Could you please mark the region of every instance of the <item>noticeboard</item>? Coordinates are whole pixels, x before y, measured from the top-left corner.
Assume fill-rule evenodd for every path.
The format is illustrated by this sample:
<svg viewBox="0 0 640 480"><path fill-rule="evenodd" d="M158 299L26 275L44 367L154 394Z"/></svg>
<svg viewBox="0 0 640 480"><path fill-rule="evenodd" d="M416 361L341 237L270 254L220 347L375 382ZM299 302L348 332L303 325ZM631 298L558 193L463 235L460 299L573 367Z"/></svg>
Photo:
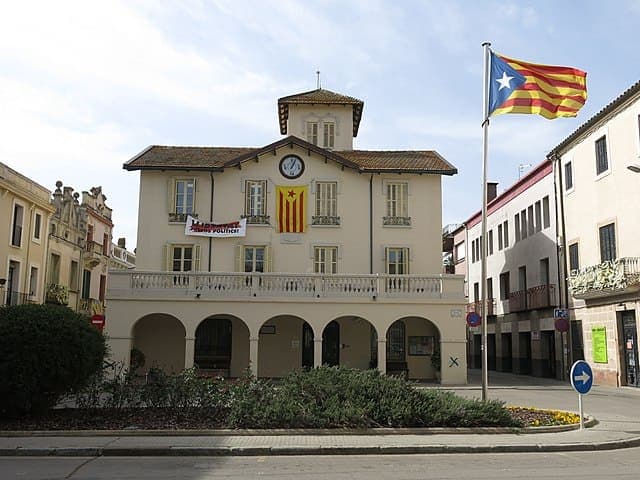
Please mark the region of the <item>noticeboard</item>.
<svg viewBox="0 0 640 480"><path fill-rule="evenodd" d="M593 360L596 363L608 363L607 340L605 327L592 327L592 338Z"/></svg>

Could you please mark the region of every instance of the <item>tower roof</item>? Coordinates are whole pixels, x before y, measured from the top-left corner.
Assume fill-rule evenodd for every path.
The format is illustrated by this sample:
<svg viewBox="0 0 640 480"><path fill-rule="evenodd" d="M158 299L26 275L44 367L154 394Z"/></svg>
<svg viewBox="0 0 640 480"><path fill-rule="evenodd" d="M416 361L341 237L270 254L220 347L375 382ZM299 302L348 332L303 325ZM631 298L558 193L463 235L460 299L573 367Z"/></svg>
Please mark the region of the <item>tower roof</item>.
<svg viewBox="0 0 640 480"><path fill-rule="evenodd" d="M319 88L311 91L295 94L278 99L278 110L280 127L280 131L283 135L287 134L287 122L289 115L289 104L309 104L340 105L353 105L353 136L356 137L358 132L360 122L364 105L363 101L356 98L336 93L325 89Z"/></svg>

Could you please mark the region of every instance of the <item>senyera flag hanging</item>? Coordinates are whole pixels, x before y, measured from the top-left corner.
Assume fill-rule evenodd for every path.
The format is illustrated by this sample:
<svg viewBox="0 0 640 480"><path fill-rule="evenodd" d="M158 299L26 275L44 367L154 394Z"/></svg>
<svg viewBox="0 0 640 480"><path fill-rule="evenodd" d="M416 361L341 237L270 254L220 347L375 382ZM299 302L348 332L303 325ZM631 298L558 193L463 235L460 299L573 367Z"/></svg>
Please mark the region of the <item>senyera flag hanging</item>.
<svg viewBox="0 0 640 480"><path fill-rule="evenodd" d="M306 210L307 186L277 186L277 193L276 206L279 232L288 233L300 233L305 232L306 222Z"/></svg>
<svg viewBox="0 0 640 480"><path fill-rule="evenodd" d="M555 66L535 64L513 59L491 51L490 68L489 101L489 115L494 115L510 113L538 114L548 119L552 119L560 117L575 117L584 104L587 97L586 80L586 72L573 67Z"/></svg>

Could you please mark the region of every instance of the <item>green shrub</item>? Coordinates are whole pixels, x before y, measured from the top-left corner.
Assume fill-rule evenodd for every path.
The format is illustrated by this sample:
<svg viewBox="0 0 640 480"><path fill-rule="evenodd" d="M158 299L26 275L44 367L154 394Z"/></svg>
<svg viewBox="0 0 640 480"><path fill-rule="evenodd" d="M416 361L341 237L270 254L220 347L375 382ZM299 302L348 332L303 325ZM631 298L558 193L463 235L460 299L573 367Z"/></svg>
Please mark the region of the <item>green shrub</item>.
<svg viewBox="0 0 640 480"><path fill-rule="evenodd" d="M65 393L74 392L84 386L101 367L106 349L104 336L90 324L87 317L76 313L67 307L55 305L19 305L0 308L0 416L13 416L41 412L54 406Z"/></svg>

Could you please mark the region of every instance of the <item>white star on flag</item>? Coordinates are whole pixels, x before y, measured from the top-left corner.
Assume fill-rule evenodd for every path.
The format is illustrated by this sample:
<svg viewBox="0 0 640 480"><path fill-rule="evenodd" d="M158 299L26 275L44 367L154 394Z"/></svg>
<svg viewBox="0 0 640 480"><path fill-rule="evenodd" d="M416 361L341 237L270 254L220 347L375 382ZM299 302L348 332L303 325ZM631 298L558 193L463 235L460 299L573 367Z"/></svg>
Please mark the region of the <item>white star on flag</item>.
<svg viewBox="0 0 640 480"><path fill-rule="evenodd" d="M499 92L502 88L506 88L510 89L511 88L510 84L510 80L514 78L515 77L509 76L508 76L506 72L503 72L503 74L502 78L496 80L500 85L499 90L498 88Z"/></svg>

